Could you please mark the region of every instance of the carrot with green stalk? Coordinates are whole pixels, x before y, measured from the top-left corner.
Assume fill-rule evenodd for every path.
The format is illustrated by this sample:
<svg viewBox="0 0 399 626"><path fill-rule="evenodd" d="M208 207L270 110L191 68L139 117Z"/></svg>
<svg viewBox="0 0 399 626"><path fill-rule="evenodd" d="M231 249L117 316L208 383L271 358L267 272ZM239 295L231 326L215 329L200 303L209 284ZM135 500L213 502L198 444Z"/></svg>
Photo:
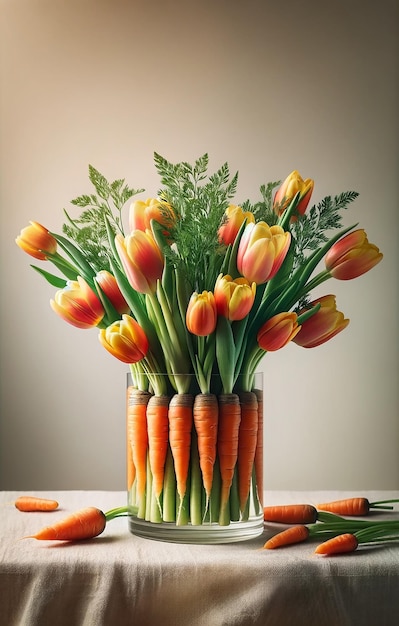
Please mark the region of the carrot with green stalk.
<svg viewBox="0 0 399 626"><path fill-rule="evenodd" d="M388 505L399 502L399 499L392 499L370 502L366 497L355 497L351 498L348 498L317 504L315 508L325 511L331 512L343 516L367 516L371 509L377 509L386 510L393 509L393 507Z"/></svg>

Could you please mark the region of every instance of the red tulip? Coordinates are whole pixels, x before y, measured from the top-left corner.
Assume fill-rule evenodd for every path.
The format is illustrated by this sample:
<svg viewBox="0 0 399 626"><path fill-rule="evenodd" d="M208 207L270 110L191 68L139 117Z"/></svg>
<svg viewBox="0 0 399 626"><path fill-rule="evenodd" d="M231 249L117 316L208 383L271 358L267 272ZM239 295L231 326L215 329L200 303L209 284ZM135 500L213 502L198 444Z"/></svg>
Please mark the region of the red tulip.
<svg viewBox="0 0 399 626"><path fill-rule="evenodd" d="M57 243L55 239L44 226L31 220L30 225L21 230L20 234L15 241L22 250L31 256L40 260L47 260L47 256L46 253L55 254L57 249Z"/></svg>
<svg viewBox="0 0 399 626"><path fill-rule="evenodd" d="M217 315L217 311L215 299L213 293L208 291L204 291L200 294L194 292L191 297L186 312L186 321L187 329L193 334L199 336L205 336L210 334L216 329Z"/></svg>
<svg viewBox="0 0 399 626"><path fill-rule="evenodd" d="M105 329L100 329L99 336L99 340L103 347L115 357L119 360L125 363L136 363L146 356L149 348L148 340L143 330L135 320L131 316L124 314L122 320L118 320Z"/></svg>
<svg viewBox="0 0 399 626"><path fill-rule="evenodd" d="M155 292L158 280L162 275L164 264L164 259L162 253L155 240L150 230L142 231L136 230L125 238L119 234L115 237L115 243L124 271L131 286L138 292L148 294Z"/></svg>
<svg viewBox="0 0 399 626"><path fill-rule="evenodd" d="M215 284L214 295L218 314L223 316L232 321L241 320L248 314L252 307L255 298L256 284L253 282L251 286L246 279L241 277L233 280L231 276L220 274Z"/></svg>
<svg viewBox="0 0 399 626"><path fill-rule="evenodd" d="M237 257L237 267L239 271L250 283L255 282L257 285L262 284L274 277L280 268L284 260L289 248L291 240L291 236L289 232L285 232L281 227L277 225L269 227L266 223L261 221L255 224L251 223L246 226L243 233L238 250Z"/></svg>
<svg viewBox="0 0 399 626"><path fill-rule="evenodd" d="M345 319L343 313L337 310L336 305L336 299L334 295L327 295L315 300L305 309L300 313L303 313L319 303L321 306L317 312L302 323L301 329L293 341L298 345L307 348L312 348L322 344L331 339L337 334L346 328L349 323L349 319Z"/></svg>
<svg viewBox="0 0 399 626"><path fill-rule="evenodd" d="M269 319L259 330L257 336L257 340L260 347L267 352L276 351L282 348L294 338L300 330L297 320L297 314L293 312L282 312Z"/></svg>
<svg viewBox="0 0 399 626"><path fill-rule="evenodd" d="M334 244L327 253L325 259L326 268L334 278L341 280L349 280L357 277L367 272L380 262L383 257L377 246L368 242L367 235L363 229L359 229L348 234Z"/></svg>
<svg viewBox="0 0 399 626"><path fill-rule="evenodd" d="M63 289L56 292L54 300L49 301L52 309L65 321L76 327L83 329L88 329L97 326L103 318L105 313L101 301L84 279L79 275L76 281L68 281L67 286Z"/></svg>
<svg viewBox="0 0 399 626"><path fill-rule="evenodd" d="M114 276L106 270L102 270L97 273L95 279L96 281L115 309L120 315L129 313L130 309L125 300L121 292Z"/></svg>

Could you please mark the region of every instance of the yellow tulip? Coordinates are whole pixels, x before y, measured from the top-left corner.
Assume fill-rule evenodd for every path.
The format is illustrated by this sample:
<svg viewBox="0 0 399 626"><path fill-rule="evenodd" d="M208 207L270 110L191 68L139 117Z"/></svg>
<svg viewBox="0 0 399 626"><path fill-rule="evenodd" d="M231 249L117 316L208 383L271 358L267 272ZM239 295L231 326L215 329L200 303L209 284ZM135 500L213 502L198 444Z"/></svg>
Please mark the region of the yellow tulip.
<svg viewBox="0 0 399 626"><path fill-rule="evenodd" d="M218 233L219 241L226 245L233 244L234 241L245 219L249 223L255 223L254 214L248 211L244 212L241 206L231 205L226 209L223 222L219 228Z"/></svg>
<svg viewBox="0 0 399 626"><path fill-rule="evenodd" d="M359 229L348 234L334 244L327 253L325 259L326 268L334 278L341 280L349 280L357 277L367 272L382 260L383 256L378 247L368 242L367 235L363 229Z"/></svg>
<svg viewBox="0 0 399 626"><path fill-rule="evenodd" d="M216 303L213 292L204 291L200 294L194 292L191 297L186 312L186 321L187 329L193 334L199 336L205 336L210 334L216 329L217 315Z"/></svg>
<svg viewBox="0 0 399 626"><path fill-rule="evenodd" d="M57 249L57 243L55 239L44 226L31 220L30 225L21 230L20 234L15 241L18 246L25 252L31 256L40 260L47 260L47 256L46 253L55 254Z"/></svg>
<svg viewBox="0 0 399 626"><path fill-rule="evenodd" d="M294 213L293 219L295 219L295 214L303 215L305 212L310 200L314 186L314 181L311 179L303 179L298 171L294 170L285 180L276 192L273 205L274 212L280 216L284 212L298 192L300 192L299 200Z"/></svg>
<svg viewBox="0 0 399 626"><path fill-rule="evenodd" d="M330 294L319 298L310 303L308 307L299 313L304 313L320 302L320 309L312 316L302 323L301 329L293 341L298 345L307 348L312 348L320 345L331 339L337 334L346 328L349 323L349 319L345 319L343 313L337 310L335 296Z"/></svg>
<svg viewBox="0 0 399 626"><path fill-rule="evenodd" d="M57 291L54 298L50 302L52 309L65 321L76 327L83 329L88 329L97 326L103 318L105 313L101 301L83 278L79 275L76 281L68 281L67 285L64 289Z"/></svg>
<svg viewBox="0 0 399 626"><path fill-rule="evenodd" d="M291 240L291 236L289 232L285 232L280 226L276 225L269 227L266 223L261 221L255 224L251 223L246 226L243 233L238 250L237 257L237 266L238 270L250 283L255 282L257 285L262 284L274 277L280 268L284 260L289 248Z"/></svg>
<svg viewBox="0 0 399 626"><path fill-rule="evenodd" d="M215 284L214 295L218 314L222 315L232 321L241 320L248 314L252 307L255 298L256 286L254 281L251 286L247 279L241 277L233 280L230 275L224 275L220 274Z"/></svg>
<svg viewBox="0 0 399 626"><path fill-rule="evenodd" d="M300 330L301 326L298 325L297 318L297 314L293 312L282 312L269 319L259 330L257 336L259 347L266 351L276 351L282 348L290 342L297 335Z"/></svg>
<svg viewBox="0 0 399 626"><path fill-rule="evenodd" d="M164 264L164 258L150 230L144 232L140 230L136 230L125 238L119 233L115 238L115 243L118 254L129 283L136 291L146 294L154 293L156 289L158 279L160 279L162 275Z"/></svg>
<svg viewBox="0 0 399 626"><path fill-rule="evenodd" d="M99 336L99 341L108 352L122 362L131 364L139 361L146 356L149 346L148 340L143 330L135 320L131 316L124 314L121 320L116 321L105 329L100 329Z"/></svg>

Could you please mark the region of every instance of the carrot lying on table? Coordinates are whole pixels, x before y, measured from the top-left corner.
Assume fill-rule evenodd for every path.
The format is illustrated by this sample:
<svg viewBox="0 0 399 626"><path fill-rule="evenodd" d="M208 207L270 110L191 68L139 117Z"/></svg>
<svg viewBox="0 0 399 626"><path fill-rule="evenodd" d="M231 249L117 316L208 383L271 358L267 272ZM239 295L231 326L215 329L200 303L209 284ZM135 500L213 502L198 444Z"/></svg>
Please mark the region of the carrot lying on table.
<svg viewBox="0 0 399 626"><path fill-rule="evenodd" d="M300 525L295 525L273 536L264 544L264 548L269 549L273 549L301 542L306 540L309 536L309 530L306 525L298 524Z"/></svg>
<svg viewBox="0 0 399 626"><path fill-rule="evenodd" d="M59 505L57 501L40 497L30 496L20 496L14 503L16 508L21 511L26 512L48 511L52 511L57 509Z"/></svg>
<svg viewBox="0 0 399 626"><path fill-rule="evenodd" d="M95 507L88 507L74 513L50 526L45 527L37 533L24 538L33 538L39 540L79 540L92 538L102 533L106 524L106 516L102 511Z"/></svg>
<svg viewBox="0 0 399 626"><path fill-rule="evenodd" d="M350 533L344 533L329 539L316 547L315 552L317 554L329 555L336 554L345 553L355 551L358 546L358 539L354 534Z"/></svg>
<svg viewBox="0 0 399 626"><path fill-rule="evenodd" d="M277 505L264 507L264 520L267 522L272 522L290 524L306 524L315 522L317 518L317 511L315 507L309 504L293 504L291 505Z"/></svg>
<svg viewBox="0 0 399 626"><path fill-rule="evenodd" d="M351 498L347 498L319 504L317 505L317 509L334 513L338 515L347 516L366 516L372 508L379 509L392 509L392 506L383 506L388 503L397 502L399 500L386 500L370 503L368 499L363 497L355 497Z"/></svg>

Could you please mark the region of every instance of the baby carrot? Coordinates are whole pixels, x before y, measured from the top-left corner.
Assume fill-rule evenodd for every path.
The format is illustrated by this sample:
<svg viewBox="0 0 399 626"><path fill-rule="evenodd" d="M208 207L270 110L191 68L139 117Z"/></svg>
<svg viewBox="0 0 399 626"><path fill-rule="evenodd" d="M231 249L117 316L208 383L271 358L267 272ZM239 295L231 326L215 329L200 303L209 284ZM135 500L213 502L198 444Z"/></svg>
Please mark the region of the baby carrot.
<svg viewBox="0 0 399 626"><path fill-rule="evenodd" d="M239 396L241 407L241 419L239 427L238 460L237 458L238 472L238 488L240 509L243 513L247 502L250 490L254 462L257 443L258 423L258 405L257 396L252 392L240 392Z"/></svg>
<svg viewBox="0 0 399 626"><path fill-rule="evenodd" d="M29 496L20 496L15 502L15 507L19 510L24 512L47 511L52 511L57 509L59 505L57 501L49 499L39 497Z"/></svg>
<svg viewBox="0 0 399 626"><path fill-rule="evenodd" d="M358 539L354 534L350 533L343 533L329 539L316 547L315 552L317 554L329 555L333 554L346 553L350 552L355 551L358 546Z"/></svg>
<svg viewBox="0 0 399 626"><path fill-rule="evenodd" d="M291 505L277 505L264 507L264 520L267 522L273 522L289 524L303 524L314 523L317 518L317 511L315 507L309 504L293 504Z"/></svg>
<svg viewBox="0 0 399 626"><path fill-rule="evenodd" d="M273 549L301 542L306 540L309 536L309 529L304 525L300 524L292 526L285 530L278 533L272 537L264 544L264 548L269 549Z"/></svg>
<svg viewBox="0 0 399 626"><path fill-rule="evenodd" d="M317 509L334 513L338 515L347 516L366 516L372 508L381 509L392 509L392 506L384 506L386 503L397 502L397 500L387 500L370 503L368 499L363 497L355 497L351 498L347 498L318 504Z"/></svg>
<svg viewBox="0 0 399 626"><path fill-rule="evenodd" d="M106 524L106 516L102 511L94 507L87 507L72 514L50 526L45 527L37 533L25 538L33 538L39 540L54 540L69 541L87 539L92 538L102 533Z"/></svg>

